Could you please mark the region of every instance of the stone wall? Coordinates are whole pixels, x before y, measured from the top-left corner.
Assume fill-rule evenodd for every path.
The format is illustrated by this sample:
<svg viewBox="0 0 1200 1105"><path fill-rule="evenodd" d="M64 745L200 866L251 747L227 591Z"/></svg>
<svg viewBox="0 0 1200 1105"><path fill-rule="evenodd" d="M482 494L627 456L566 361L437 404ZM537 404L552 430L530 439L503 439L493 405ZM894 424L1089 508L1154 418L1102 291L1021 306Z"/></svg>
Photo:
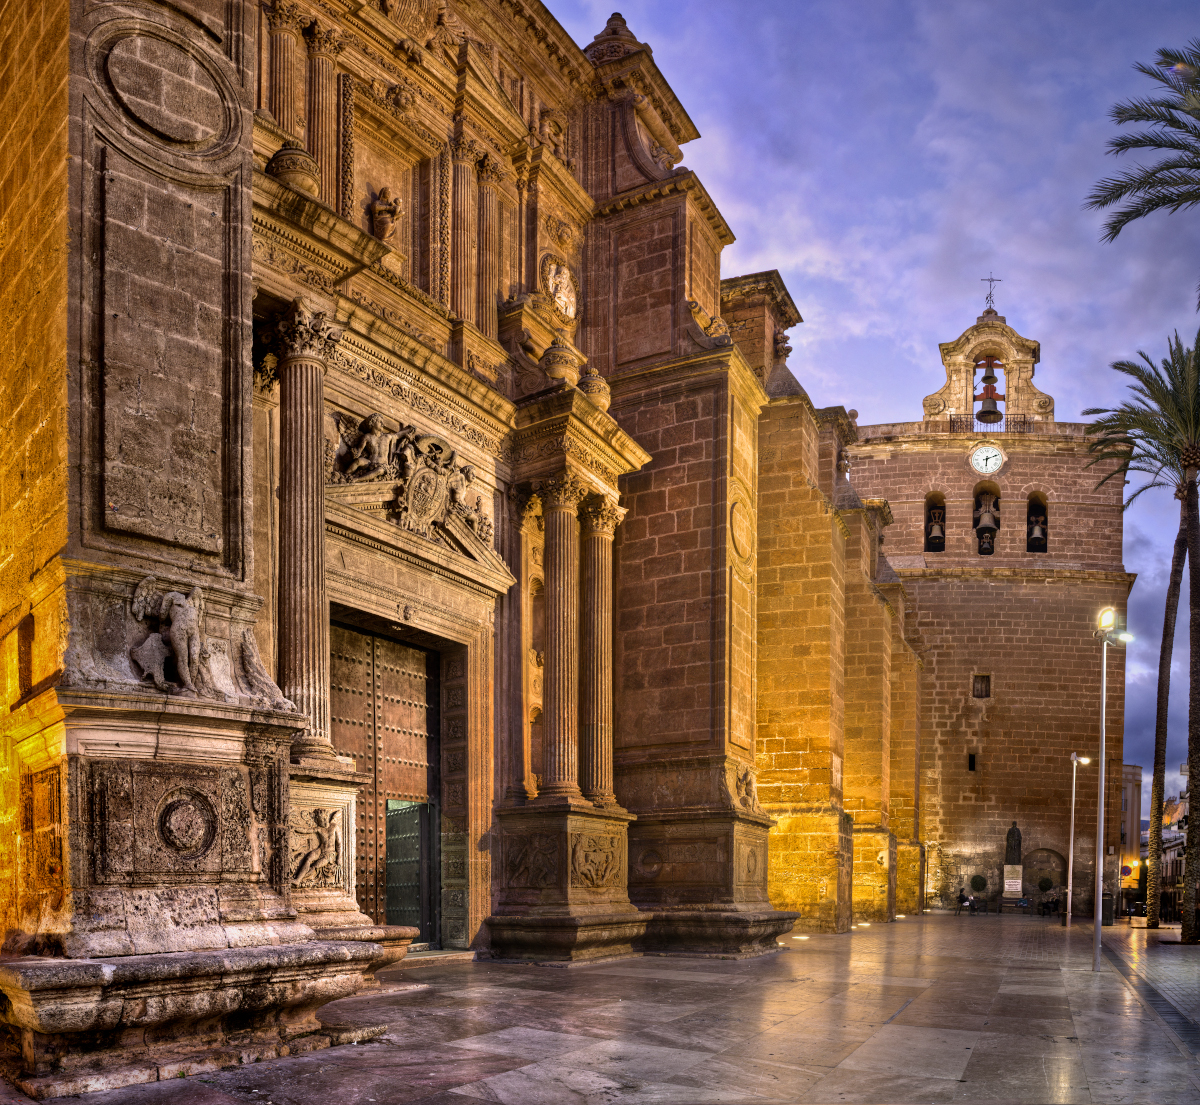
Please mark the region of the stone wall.
<svg viewBox="0 0 1200 1105"><path fill-rule="evenodd" d="M65 603L62 570L56 558L66 542L69 419L66 362L67 326L67 156L69 3L51 1L33 6L8 3L0 15L0 53L6 65L0 108L0 301L6 322L0 342L0 438L3 442L0 479L0 687L4 695L0 717L0 925L7 934L20 927L37 931L41 919L60 910L65 889L60 835L54 811L61 806L60 751L53 738L39 741L37 734L54 724L54 694L49 688L62 664ZM29 772L45 772L38 812L44 831L36 849L43 879L29 865L35 851L30 834L33 811ZM26 803L22 802L20 777L26 774Z"/></svg>

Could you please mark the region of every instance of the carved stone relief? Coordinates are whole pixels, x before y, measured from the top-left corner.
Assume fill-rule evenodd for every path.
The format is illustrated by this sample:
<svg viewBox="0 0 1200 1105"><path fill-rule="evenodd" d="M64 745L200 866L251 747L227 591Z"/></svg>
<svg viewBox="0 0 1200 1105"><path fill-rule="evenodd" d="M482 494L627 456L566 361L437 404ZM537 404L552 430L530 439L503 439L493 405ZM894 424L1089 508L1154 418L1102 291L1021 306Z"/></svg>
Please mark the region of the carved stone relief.
<svg viewBox="0 0 1200 1105"><path fill-rule="evenodd" d="M542 889L557 885L559 881L559 861L558 838L554 833L504 834L504 865L506 885L513 888Z"/></svg>
<svg viewBox="0 0 1200 1105"><path fill-rule="evenodd" d="M346 889L345 853L342 829L343 808L302 808L292 809L290 821L289 847L292 886L297 889Z"/></svg>
<svg viewBox="0 0 1200 1105"><path fill-rule="evenodd" d="M571 269L563 259L551 253L542 256L540 270L542 291L549 300L555 312L565 324L572 322L576 319L579 290L577 281Z"/></svg>
<svg viewBox="0 0 1200 1105"><path fill-rule="evenodd" d="M593 888L625 886L624 860L626 850L624 837L613 834L571 833L570 838L571 867L570 880L572 886Z"/></svg>

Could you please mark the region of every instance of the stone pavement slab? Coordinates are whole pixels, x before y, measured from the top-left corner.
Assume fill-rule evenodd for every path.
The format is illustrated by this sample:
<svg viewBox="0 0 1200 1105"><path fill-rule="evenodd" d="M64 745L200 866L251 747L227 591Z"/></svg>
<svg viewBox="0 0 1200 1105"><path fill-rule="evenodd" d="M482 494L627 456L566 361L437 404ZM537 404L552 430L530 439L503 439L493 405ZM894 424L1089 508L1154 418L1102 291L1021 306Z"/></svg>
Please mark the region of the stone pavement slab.
<svg viewBox="0 0 1200 1105"><path fill-rule="evenodd" d="M957 1102L1200 1103L1200 1066L1190 1044L1164 1021L1138 986L1161 986L1178 1018L1200 1010L1200 948L1159 947L1146 930L1104 929L1104 939L1130 977L1106 960L1103 972L1091 972L1091 926L1064 929L1045 918L929 915L843 934L784 941L781 954L741 961L634 959L565 971L528 965L452 961L381 973L385 987L420 984L336 1002L321 1011L329 1024L387 1024L387 1032L372 1041L203 1075L74 1099L85 1105L459 1105L482 1101L530 1105L773 1105L843 1102Z"/></svg>

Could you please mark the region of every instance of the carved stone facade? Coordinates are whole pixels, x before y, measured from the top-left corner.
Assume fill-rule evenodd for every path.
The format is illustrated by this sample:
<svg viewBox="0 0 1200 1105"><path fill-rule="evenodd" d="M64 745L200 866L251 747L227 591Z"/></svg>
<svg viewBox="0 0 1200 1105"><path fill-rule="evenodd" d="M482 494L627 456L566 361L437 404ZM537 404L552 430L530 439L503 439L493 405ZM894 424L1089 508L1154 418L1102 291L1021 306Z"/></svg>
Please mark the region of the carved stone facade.
<svg viewBox="0 0 1200 1105"><path fill-rule="evenodd" d="M544 10L504 0L335 6L308 1L176 6L51 4L46 41L15 82L1 165L51 133L51 157L24 179L1 245L5 300L29 308L5 334L8 365L39 364L37 381L10 369L2 396L10 435L0 582L6 702L0 764L0 853L10 1074L41 1097L122 1084L227 1040L245 1057L328 1043L312 1013L321 1002L363 988L410 943L552 962L636 953L736 956L768 953L798 917L841 928L854 908L882 919L919 894L922 840L916 775L921 665L910 583L878 553L895 489L849 485L846 465L869 457L846 411L814 412L785 362L798 312L776 272L721 280L720 254L734 236L679 148L699 135L654 60L619 14L582 50ZM1008 365L1015 402L1036 421L1052 414L1030 382L1037 348L990 319L988 353ZM798 533L812 547L802 601L790 592ZM975 345L944 348L958 384ZM162 956L194 954L186 987ZM211 1020L202 1001L215 989L228 1016ZM144 1041L122 1051L99 1026Z"/></svg>

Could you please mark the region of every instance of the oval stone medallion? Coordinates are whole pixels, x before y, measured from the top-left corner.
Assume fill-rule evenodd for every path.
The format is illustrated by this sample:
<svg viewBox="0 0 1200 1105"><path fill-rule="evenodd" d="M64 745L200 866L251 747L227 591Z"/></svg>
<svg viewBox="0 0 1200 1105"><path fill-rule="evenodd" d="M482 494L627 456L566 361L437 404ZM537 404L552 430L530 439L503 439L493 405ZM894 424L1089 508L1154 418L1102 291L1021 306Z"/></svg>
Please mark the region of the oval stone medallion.
<svg viewBox="0 0 1200 1105"><path fill-rule="evenodd" d="M161 39L142 36L129 36L118 41L110 51L107 62L108 75L118 100L135 119L160 136L176 143L199 144L207 142L225 129L225 110L220 93L211 75L182 49Z"/></svg>
<svg viewBox="0 0 1200 1105"><path fill-rule="evenodd" d="M216 825L215 812L206 798L194 792L178 791L163 806L158 822L159 834L164 844L186 858L197 858L209 850L215 837Z"/></svg>

